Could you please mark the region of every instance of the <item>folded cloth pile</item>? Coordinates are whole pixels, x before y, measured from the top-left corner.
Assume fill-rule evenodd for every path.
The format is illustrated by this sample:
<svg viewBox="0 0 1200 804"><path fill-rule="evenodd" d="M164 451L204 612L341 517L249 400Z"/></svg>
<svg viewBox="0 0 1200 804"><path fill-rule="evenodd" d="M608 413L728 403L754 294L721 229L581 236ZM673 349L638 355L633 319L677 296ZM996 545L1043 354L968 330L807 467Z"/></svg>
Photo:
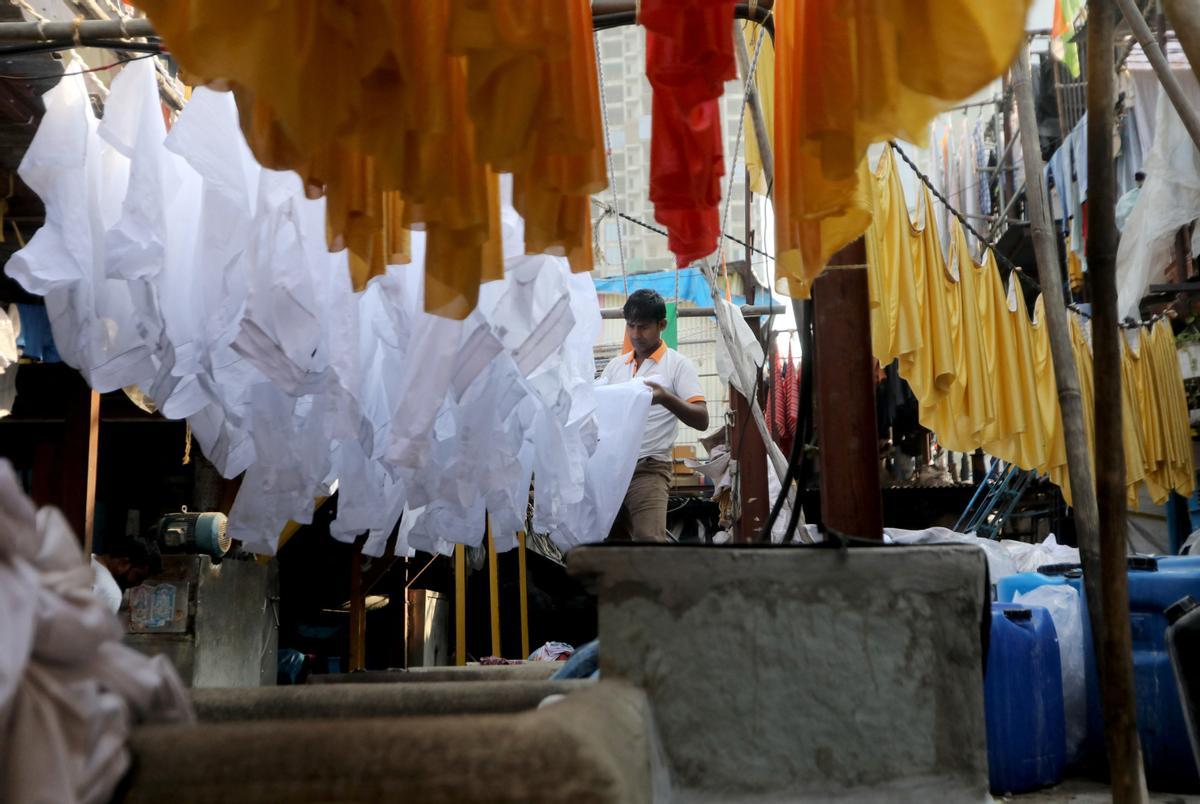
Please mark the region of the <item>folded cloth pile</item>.
<svg viewBox="0 0 1200 804"><path fill-rule="evenodd" d="M178 675L165 657L148 657L121 643L122 629L117 619L92 592L92 570L64 516L53 507L35 511L8 462L0 459L0 748L0 802L106 802L131 763L125 742L134 724L148 722L185 722L194 720L190 699Z"/></svg>

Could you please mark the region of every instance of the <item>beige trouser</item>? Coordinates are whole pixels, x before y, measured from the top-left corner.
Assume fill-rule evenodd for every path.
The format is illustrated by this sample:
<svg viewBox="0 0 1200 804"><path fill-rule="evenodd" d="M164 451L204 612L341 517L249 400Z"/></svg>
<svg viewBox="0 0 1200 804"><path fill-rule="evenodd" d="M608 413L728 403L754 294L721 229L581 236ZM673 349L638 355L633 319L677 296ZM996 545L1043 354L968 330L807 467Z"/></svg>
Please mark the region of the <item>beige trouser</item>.
<svg viewBox="0 0 1200 804"><path fill-rule="evenodd" d="M668 492L672 477L672 465L668 462L651 458L644 458L638 461L623 502L609 535L609 540L617 541L668 542L666 521Z"/></svg>

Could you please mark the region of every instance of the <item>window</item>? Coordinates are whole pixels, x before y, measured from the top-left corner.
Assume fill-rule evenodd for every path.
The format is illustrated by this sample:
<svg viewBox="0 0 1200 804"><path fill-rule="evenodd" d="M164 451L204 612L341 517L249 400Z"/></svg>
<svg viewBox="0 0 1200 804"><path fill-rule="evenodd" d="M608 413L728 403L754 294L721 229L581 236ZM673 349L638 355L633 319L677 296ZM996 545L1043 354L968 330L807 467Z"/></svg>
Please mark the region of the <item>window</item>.
<svg viewBox="0 0 1200 804"><path fill-rule="evenodd" d="M618 104L609 104L607 107L607 113L610 126L623 124L625 119L625 114L623 106Z"/></svg>
<svg viewBox="0 0 1200 804"><path fill-rule="evenodd" d="M621 263L619 247L615 245L606 248L604 252L605 261L608 265L619 266Z"/></svg>
<svg viewBox="0 0 1200 804"><path fill-rule="evenodd" d="M620 37L607 37L602 35L601 53L606 58L623 56L624 52L624 43Z"/></svg>
<svg viewBox="0 0 1200 804"><path fill-rule="evenodd" d="M639 138L642 140L649 140L651 137L651 119L650 115L641 115L638 122L639 128Z"/></svg>
<svg viewBox="0 0 1200 804"><path fill-rule="evenodd" d="M626 137L624 129L616 129L610 128L609 136L610 138L610 146L614 152L624 148L626 144Z"/></svg>

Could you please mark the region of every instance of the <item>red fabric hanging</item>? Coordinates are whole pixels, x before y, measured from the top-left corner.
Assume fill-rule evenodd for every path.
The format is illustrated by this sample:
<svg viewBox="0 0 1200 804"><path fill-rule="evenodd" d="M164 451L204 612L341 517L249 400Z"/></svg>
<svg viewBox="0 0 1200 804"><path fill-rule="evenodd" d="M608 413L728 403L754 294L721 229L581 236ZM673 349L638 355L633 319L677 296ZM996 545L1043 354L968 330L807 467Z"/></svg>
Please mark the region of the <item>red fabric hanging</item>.
<svg viewBox="0 0 1200 804"><path fill-rule="evenodd" d="M650 198L655 207L655 219L668 229L668 247L676 256L677 267L685 267L717 250L720 227L718 212L721 178L725 173L719 100L725 82L736 78L736 64L733 47L733 1L718 0L642 0L639 20L646 30L646 75L653 89L650 181Z"/></svg>
<svg viewBox="0 0 1200 804"><path fill-rule="evenodd" d="M790 453L798 425L799 381L799 372L794 361L789 346L789 352L786 361L776 354L772 368L772 380L769 397L769 405L771 414L770 429L773 438L785 454Z"/></svg>

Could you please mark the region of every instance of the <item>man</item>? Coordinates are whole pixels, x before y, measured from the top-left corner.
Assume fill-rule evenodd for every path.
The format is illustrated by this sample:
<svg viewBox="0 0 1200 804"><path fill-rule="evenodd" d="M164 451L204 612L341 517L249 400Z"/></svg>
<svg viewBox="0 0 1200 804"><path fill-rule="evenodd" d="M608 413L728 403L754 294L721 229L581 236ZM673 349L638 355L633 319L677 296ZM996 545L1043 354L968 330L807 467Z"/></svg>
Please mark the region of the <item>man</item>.
<svg viewBox="0 0 1200 804"><path fill-rule="evenodd" d="M1145 173L1138 170L1134 175L1136 186L1121 196L1116 205L1115 216L1118 231L1123 232L1129 217L1135 207L1144 183Z"/></svg>
<svg viewBox="0 0 1200 804"><path fill-rule="evenodd" d="M117 543L105 553L91 556L91 563L94 573L93 591L114 613L118 610L125 590L139 585L152 575L162 571L161 558L156 544L140 537L131 537Z"/></svg>
<svg viewBox="0 0 1200 804"><path fill-rule="evenodd" d="M708 428L708 412L696 370L688 359L662 342L661 336L667 326L665 302L659 294L649 289L640 289L629 295L623 309L626 331L633 350L613 359L606 367L599 382L606 385L640 380L651 388L653 395L635 471L609 539L662 542L667 540L666 517L668 491L672 476L672 448L676 440L677 420L701 432Z"/></svg>

